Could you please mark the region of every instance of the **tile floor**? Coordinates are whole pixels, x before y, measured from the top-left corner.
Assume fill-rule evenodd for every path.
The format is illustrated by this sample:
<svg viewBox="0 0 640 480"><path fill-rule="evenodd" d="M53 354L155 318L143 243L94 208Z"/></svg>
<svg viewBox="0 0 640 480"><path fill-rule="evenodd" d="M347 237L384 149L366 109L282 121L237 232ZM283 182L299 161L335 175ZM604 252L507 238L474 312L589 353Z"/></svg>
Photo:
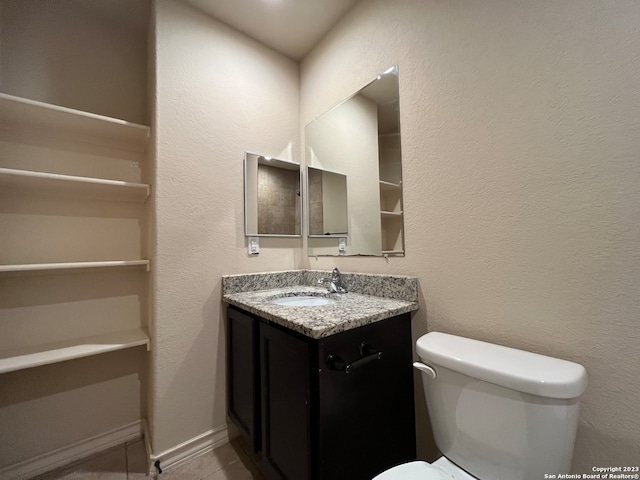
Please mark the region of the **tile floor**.
<svg viewBox="0 0 640 480"><path fill-rule="evenodd" d="M137 441L97 454L86 460L36 477L37 480L134 480L151 479L146 474L146 463L143 441ZM234 440L230 444L225 444L208 453L186 461L176 466L163 471L157 480L265 480L259 471L256 465L246 453L240 443Z"/></svg>

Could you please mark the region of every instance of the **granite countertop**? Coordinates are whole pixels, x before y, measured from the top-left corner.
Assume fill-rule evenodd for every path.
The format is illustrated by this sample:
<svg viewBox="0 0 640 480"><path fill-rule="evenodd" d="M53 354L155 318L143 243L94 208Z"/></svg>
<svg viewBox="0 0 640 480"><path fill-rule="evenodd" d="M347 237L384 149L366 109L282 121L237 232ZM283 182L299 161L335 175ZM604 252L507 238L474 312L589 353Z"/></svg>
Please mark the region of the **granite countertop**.
<svg viewBox="0 0 640 480"><path fill-rule="evenodd" d="M276 288L227 293L222 296L224 301L245 310L309 337L318 339L419 309L418 302L399 298L393 298L350 292L345 294L329 293L325 287L290 285ZM276 298L297 295L308 295L326 297L336 300L332 304L308 307L286 306L269 303ZM411 277L393 277L397 280Z"/></svg>

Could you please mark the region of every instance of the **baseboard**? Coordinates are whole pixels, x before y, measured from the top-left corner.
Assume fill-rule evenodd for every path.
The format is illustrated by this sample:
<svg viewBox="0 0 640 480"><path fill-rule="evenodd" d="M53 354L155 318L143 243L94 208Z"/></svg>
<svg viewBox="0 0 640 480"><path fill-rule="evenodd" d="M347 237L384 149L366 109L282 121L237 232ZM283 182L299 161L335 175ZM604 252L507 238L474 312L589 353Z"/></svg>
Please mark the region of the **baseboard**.
<svg viewBox="0 0 640 480"><path fill-rule="evenodd" d="M163 471L169 469L176 467L188 460L198 456L209 452L219 446L229 442L229 440L238 435L237 431L233 425L225 425L206 432L169 449L157 454L152 454L150 457L151 470L148 474L152 477L156 475L155 463L158 462Z"/></svg>
<svg viewBox="0 0 640 480"><path fill-rule="evenodd" d="M29 478L72 463L99 452L141 438L144 431L144 422L141 420L57 449L18 463L0 469L0 479L22 479Z"/></svg>

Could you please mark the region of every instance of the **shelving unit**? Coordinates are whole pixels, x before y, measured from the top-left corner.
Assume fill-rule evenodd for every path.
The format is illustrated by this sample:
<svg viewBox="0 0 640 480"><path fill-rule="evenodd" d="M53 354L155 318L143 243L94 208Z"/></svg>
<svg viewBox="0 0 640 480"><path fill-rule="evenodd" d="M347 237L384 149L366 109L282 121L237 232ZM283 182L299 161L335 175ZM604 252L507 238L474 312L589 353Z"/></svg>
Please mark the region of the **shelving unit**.
<svg viewBox="0 0 640 480"><path fill-rule="evenodd" d="M41 195L79 195L92 199L102 200L109 199L114 201L135 202L142 203L148 198L150 191L150 185L96 178L74 176L5 168L0 168L0 188L3 192L36 194Z"/></svg>
<svg viewBox="0 0 640 480"><path fill-rule="evenodd" d="M24 347L10 350L0 351L0 374L89 356L145 345L149 351L150 339L146 328L138 328L126 331L110 333L29 347Z"/></svg>
<svg viewBox="0 0 640 480"><path fill-rule="evenodd" d="M150 135L150 127L122 120L36 101L7 94L0 92L0 128L13 127L21 129L27 128L59 134L73 140L141 152L145 151Z"/></svg>
<svg viewBox="0 0 640 480"><path fill-rule="evenodd" d="M110 149L112 158L131 158L131 152L145 152L150 135L150 127L117 119L0 93L0 131L28 133L23 138L41 138L46 140L47 148L57 151L58 140ZM141 203L145 202L150 193L150 185L102 178L96 178L0 167L0 191L5 195L30 195L54 197L52 201L64 197L82 200ZM150 349L150 338L146 328L137 326L145 320L131 318L130 329L80 338L69 338L61 341L33 346L23 344L0 351L0 374L143 345ZM149 259L131 260L107 260L55 263L6 264L0 266L0 277L10 277L16 275L68 274L92 271L96 272L118 269L141 269L148 272L150 267ZM52 328L59 328L55 322L64 323L64 316L59 316L50 322Z"/></svg>

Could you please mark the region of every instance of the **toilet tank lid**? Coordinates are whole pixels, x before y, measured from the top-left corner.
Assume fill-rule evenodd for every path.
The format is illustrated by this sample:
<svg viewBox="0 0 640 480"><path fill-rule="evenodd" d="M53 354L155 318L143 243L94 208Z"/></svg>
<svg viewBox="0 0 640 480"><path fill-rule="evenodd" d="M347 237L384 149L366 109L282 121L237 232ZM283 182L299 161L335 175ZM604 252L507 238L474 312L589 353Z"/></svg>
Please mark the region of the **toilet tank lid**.
<svg viewBox="0 0 640 480"><path fill-rule="evenodd" d="M587 383L586 371L582 365L572 362L503 346L438 332L431 332L419 338L416 345L418 355L423 362L433 365L438 365L474 378L492 383L521 392L549 398L570 399L579 397L585 390Z"/></svg>

